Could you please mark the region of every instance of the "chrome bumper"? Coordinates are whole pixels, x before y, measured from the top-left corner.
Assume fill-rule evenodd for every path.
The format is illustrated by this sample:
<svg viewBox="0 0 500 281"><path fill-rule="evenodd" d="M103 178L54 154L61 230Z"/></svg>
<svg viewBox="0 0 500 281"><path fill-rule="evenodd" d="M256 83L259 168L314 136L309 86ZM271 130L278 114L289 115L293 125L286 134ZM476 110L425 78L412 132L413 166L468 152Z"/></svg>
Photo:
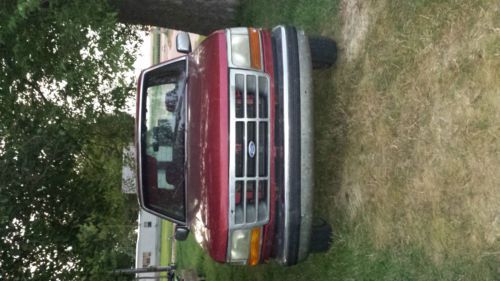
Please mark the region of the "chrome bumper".
<svg viewBox="0 0 500 281"><path fill-rule="evenodd" d="M305 258L308 254L312 223L313 173L313 141L312 86L311 77L312 73L311 58L308 40L303 31L291 27L279 26L273 29L272 34L275 59L275 86L278 105L277 116L282 117L282 121L277 121L276 127L279 128L282 143L277 145L283 147L283 156L277 161L282 165L277 164L278 205L277 206L275 252L277 260L285 265L292 265Z"/></svg>

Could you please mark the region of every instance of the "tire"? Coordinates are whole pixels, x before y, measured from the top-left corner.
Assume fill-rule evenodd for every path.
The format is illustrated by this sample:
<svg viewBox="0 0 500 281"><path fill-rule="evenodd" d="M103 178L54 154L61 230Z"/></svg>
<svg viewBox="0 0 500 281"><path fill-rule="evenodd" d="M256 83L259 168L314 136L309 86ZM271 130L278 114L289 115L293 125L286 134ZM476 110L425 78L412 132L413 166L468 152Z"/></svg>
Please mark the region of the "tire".
<svg viewBox="0 0 500 281"><path fill-rule="evenodd" d="M332 241L332 229L330 225L322 219L318 219L320 220L315 221L312 228L312 232L310 242L310 252L315 253L324 252L328 251L331 245Z"/></svg>
<svg viewBox="0 0 500 281"><path fill-rule="evenodd" d="M312 65L313 69L322 69L327 68L333 65L337 58L337 47L336 43L332 39L324 37L309 37L309 42L311 54Z"/></svg>

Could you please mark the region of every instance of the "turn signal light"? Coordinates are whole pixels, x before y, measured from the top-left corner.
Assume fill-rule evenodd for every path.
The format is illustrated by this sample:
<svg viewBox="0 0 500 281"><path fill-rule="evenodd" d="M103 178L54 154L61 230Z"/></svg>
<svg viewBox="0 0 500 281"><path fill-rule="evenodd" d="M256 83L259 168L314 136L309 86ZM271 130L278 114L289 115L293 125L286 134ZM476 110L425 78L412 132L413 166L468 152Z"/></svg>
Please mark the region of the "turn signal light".
<svg viewBox="0 0 500 281"><path fill-rule="evenodd" d="M260 259L260 250L261 232L261 228L255 228L251 230L250 241L250 252L248 260L248 264L254 266L258 264Z"/></svg>
<svg viewBox="0 0 500 281"><path fill-rule="evenodd" d="M251 59L251 67L255 69L262 69L261 54L260 33L257 29L253 28L249 28L248 31L249 35Z"/></svg>

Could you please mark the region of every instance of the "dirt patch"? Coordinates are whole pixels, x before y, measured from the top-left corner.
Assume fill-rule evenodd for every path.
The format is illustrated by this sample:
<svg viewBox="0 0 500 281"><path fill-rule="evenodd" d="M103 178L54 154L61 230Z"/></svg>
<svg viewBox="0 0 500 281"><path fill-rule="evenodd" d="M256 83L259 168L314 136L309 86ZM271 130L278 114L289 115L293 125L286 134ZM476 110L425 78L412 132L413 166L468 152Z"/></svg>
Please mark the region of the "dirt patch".
<svg viewBox="0 0 500 281"><path fill-rule="evenodd" d="M341 33L342 35L342 43L347 61L351 61L357 58L363 51L365 47L365 42L370 28L377 19L379 15L382 11L386 4L386 1L373 1L373 2L361 0L342 0L340 6L342 25Z"/></svg>
<svg viewBox="0 0 500 281"><path fill-rule="evenodd" d="M343 0L341 3L341 12L343 24L342 30L342 34L346 57L348 61L351 61L357 57L362 48L371 19L369 11L369 4L361 0Z"/></svg>

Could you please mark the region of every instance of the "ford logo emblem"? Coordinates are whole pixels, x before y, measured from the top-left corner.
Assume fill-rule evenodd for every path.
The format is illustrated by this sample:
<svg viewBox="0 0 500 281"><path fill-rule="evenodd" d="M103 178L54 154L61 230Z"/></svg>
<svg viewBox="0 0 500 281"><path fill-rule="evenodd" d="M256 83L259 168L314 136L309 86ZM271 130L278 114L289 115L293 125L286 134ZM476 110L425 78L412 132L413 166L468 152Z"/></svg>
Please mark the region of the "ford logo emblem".
<svg viewBox="0 0 500 281"><path fill-rule="evenodd" d="M250 158L254 158L256 151L256 147L254 142L252 141L250 141L248 145L248 153L250 157Z"/></svg>

